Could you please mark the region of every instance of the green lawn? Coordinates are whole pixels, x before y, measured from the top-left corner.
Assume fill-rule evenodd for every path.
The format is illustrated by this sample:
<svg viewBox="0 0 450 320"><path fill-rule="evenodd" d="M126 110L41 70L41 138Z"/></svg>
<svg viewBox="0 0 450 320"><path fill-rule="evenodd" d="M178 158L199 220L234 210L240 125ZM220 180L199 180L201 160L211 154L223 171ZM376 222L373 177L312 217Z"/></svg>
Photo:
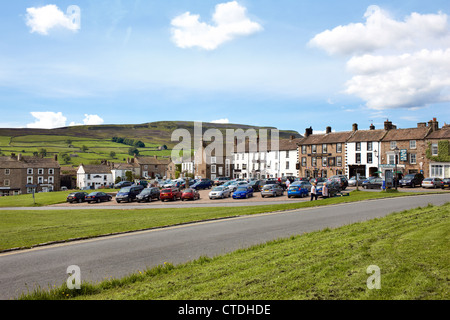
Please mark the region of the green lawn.
<svg viewBox="0 0 450 320"><path fill-rule="evenodd" d="M392 214L385 217L338 228L319 231L270 242L214 258L203 257L195 261L177 266L167 264L131 275L123 279L111 279L98 284L83 283L81 290L68 290L65 284L50 291L39 291L21 298L28 299L68 299L159 300L299 300L303 299L320 300L324 299L337 300L397 300L446 300L450 298L449 283L450 203L440 207L431 206ZM366 270L371 265L379 266L381 289L368 289L367 282L370 275Z"/></svg>

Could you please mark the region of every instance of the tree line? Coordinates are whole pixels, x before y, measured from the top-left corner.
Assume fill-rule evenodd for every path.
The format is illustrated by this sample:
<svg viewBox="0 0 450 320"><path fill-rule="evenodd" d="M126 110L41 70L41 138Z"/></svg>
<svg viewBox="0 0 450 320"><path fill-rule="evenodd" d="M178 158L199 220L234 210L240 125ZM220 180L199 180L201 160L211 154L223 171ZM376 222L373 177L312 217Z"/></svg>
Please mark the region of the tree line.
<svg viewBox="0 0 450 320"><path fill-rule="evenodd" d="M114 142L123 144L131 146L138 148L145 148L145 143L139 140L129 139L131 138L116 137L112 137L112 141Z"/></svg>

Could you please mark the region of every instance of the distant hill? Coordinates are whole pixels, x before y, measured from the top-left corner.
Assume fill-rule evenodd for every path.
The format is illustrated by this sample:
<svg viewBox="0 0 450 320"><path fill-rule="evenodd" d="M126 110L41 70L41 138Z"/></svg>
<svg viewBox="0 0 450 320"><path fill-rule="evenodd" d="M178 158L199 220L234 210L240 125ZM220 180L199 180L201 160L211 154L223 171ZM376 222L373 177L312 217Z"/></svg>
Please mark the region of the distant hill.
<svg viewBox="0 0 450 320"><path fill-rule="evenodd" d="M58 154L60 163L64 165L76 166L82 163L90 163L102 160L118 162L126 161L130 146L112 141L113 136L145 142L145 148L138 147L141 156L170 156L171 150L178 142L171 142L172 132L177 129L187 129L194 137L194 122L180 121L162 121L141 124L117 125L93 125L75 126L50 129L8 128L0 128L0 154L8 155L13 153L27 155L40 154L45 151L44 156L48 157ZM261 129L267 129L270 137L270 129L277 129L273 127L262 127L238 124L226 124L202 123L203 132L209 129L219 129L225 135L227 129L244 130L253 129L257 132ZM279 130L280 139L298 138L303 137L295 130ZM62 156L69 160L63 161ZM160 148L167 145L167 148Z"/></svg>

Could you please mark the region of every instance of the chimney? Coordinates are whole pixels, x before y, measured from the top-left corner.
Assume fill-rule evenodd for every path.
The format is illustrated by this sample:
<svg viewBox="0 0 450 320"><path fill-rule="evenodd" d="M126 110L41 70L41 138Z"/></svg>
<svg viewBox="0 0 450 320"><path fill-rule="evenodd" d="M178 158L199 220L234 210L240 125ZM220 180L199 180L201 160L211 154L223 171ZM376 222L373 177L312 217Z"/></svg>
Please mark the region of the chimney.
<svg viewBox="0 0 450 320"><path fill-rule="evenodd" d="M11 153L11 157L12 159L16 158L16 154L15 153Z"/></svg>
<svg viewBox="0 0 450 320"><path fill-rule="evenodd" d="M290 140L294 140L294 136L292 135L290 135ZM259 136L258 139L259 141Z"/></svg>
<svg viewBox="0 0 450 320"><path fill-rule="evenodd" d="M22 161L23 159L22 154L19 153L17 159L18 161Z"/></svg>
<svg viewBox="0 0 450 320"><path fill-rule="evenodd" d="M370 130L375 130L375 127L372 123L370 126Z"/></svg>
<svg viewBox="0 0 450 320"><path fill-rule="evenodd" d="M419 128L423 128L427 127L427 126L426 122L421 122L417 124L418 129Z"/></svg>
<svg viewBox="0 0 450 320"><path fill-rule="evenodd" d="M55 154L54 157L54 161L58 161L58 154Z"/></svg>
<svg viewBox="0 0 450 320"><path fill-rule="evenodd" d="M358 131L358 124L356 123L355 122L352 126L352 130L354 131Z"/></svg>
<svg viewBox="0 0 450 320"><path fill-rule="evenodd" d="M392 124L392 122L388 120L387 119L384 123L384 129L387 131L392 129L395 127Z"/></svg>
<svg viewBox="0 0 450 320"><path fill-rule="evenodd" d="M130 158L128 156L127 160L127 164L131 163L130 162Z"/></svg>
<svg viewBox="0 0 450 320"><path fill-rule="evenodd" d="M328 134L332 132L332 128L329 126L327 126L326 129L326 134Z"/></svg>
<svg viewBox="0 0 450 320"><path fill-rule="evenodd" d="M431 131L435 131L439 130L439 124L436 118L433 118L433 120L430 120L428 123L429 128L431 128Z"/></svg>
<svg viewBox="0 0 450 320"><path fill-rule="evenodd" d="M310 128L306 128L305 133L305 137L308 137L313 134L313 130L311 126Z"/></svg>

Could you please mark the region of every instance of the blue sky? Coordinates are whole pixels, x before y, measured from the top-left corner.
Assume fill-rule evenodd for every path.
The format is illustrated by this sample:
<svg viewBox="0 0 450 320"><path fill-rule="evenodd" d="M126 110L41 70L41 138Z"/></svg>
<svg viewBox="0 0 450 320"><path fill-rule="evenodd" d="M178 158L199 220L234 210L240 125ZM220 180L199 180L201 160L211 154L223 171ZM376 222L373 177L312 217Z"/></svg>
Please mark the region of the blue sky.
<svg viewBox="0 0 450 320"><path fill-rule="evenodd" d="M418 123L436 117L441 124L450 122L450 5L448 0L412 1L355 1L243 0L236 1L190 0L104 0L32 1L2 1L0 5L0 102L2 113L0 127L56 127L81 124L135 124L162 120L218 121L292 129L304 133L305 128L312 126L315 131L323 131L327 125L337 131L350 130L353 123L366 130L372 122L379 128L387 118L400 127L414 127Z"/></svg>

